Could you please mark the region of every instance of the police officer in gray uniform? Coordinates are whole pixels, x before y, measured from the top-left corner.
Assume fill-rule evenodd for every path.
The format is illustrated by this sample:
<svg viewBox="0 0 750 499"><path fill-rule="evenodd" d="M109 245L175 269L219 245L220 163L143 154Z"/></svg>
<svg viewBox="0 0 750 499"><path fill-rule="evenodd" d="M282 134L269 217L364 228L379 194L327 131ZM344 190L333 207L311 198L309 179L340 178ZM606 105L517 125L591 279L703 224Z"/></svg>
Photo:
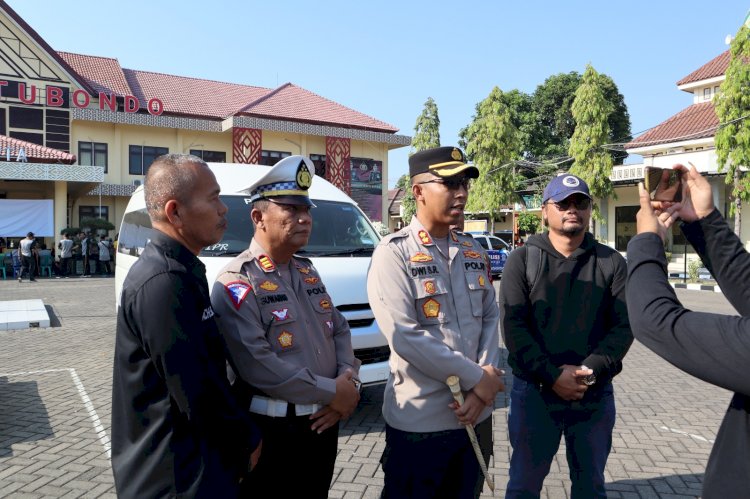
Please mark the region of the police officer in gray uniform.
<svg viewBox="0 0 750 499"><path fill-rule="evenodd" d="M262 491L273 491L277 497L327 497L337 451L338 422L352 413L359 401L358 360L354 357L348 323L337 310L311 261L293 254L307 244L312 229L311 202L308 193L314 174L314 166L310 160L301 156L292 156L283 159L257 182L241 192L248 192L255 232L249 248L234 259L220 272L212 292L212 301L240 383L249 384L252 394L249 411L263 433L263 449L260 460L246 485L248 495Z"/></svg>
<svg viewBox="0 0 750 499"><path fill-rule="evenodd" d="M504 388L497 365L499 361L498 309L486 253L472 237L450 228L460 222L467 199L470 179L478 176L478 168L467 164L463 151L454 147L441 147L416 153L409 160L412 189L417 205L417 214L406 228L383 239L374 252L368 278L368 296L374 315L391 348L390 371L384 394L383 415L386 422L386 447L381 460L385 476L383 497L478 497L481 492L483 479L477 459L463 425L474 425L486 463L492 451L492 408L496 393ZM452 375L457 375L466 401L460 408L455 405L445 379Z"/></svg>

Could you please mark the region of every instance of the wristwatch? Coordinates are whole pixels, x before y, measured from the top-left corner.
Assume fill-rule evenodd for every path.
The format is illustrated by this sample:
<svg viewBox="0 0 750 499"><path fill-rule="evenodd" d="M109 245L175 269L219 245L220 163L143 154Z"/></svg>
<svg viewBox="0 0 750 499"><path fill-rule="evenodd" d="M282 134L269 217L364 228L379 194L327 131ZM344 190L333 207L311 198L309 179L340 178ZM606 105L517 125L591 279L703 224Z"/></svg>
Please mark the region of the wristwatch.
<svg viewBox="0 0 750 499"><path fill-rule="evenodd" d="M358 392L361 391L361 387L362 385L361 381L357 378L354 378L354 376L351 380L355 386Z"/></svg>
<svg viewBox="0 0 750 499"><path fill-rule="evenodd" d="M582 377L582 380L585 385L590 386L594 385L596 382L596 375L592 373L592 374L585 376ZM591 370L590 368L584 365L581 365L581 370Z"/></svg>

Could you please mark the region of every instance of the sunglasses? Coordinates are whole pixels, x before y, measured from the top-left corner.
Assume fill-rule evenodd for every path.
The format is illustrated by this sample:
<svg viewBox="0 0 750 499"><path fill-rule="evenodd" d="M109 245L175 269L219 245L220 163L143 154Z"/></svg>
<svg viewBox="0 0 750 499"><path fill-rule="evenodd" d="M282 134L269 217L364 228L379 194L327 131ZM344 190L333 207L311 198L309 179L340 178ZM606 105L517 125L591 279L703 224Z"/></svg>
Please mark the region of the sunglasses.
<svg viewBox="0 0 750 499"><path fill-rule="evenodd" d="M584 210L588 209L591 205L591 200L586 197L582 197L578 198L570 197L558 202L547 203L552 204L560 211L566 211L573 205L579 210Z"/></svg>
<svg viewBox="0 0 750 499"><path fill-rule="evenodd" d="M434 179L426 181L420 182L419 181L418 185L430 183L437 183L441 184L445 186L450 190L456 190L462 187L468 191L471 185L471 179L467 177L463 177L461 178L454 178Z"/></svg>

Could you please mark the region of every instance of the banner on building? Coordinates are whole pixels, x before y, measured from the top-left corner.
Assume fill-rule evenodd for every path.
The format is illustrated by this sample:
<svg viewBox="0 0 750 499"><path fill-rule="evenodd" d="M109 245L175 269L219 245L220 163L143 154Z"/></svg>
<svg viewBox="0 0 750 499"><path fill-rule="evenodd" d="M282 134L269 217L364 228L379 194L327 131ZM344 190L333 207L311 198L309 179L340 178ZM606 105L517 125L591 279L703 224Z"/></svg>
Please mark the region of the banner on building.
<svg viewBox="0 0 750 499"><path fill-rule="evenodd" d="M372 221L382 221L382 161L362 158L351 158L350 162L351 172L351 192L350 197L356 201L361 209L368 217Z"/></svg>
<svg viewBox="0 0 750 499"><path fill-rule="evenodd" d="M54 227L53 200L16 200L0 199L0 237L25 237L28 232L33 232L36 237L55 237Z"/></svg>

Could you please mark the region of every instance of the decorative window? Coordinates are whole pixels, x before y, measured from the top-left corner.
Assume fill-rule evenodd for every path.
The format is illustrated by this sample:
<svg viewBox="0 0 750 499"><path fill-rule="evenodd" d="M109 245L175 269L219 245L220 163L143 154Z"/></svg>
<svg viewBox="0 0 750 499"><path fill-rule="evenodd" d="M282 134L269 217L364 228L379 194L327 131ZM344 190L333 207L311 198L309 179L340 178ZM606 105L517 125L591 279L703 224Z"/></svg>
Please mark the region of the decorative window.
<svg viewBox="0 0 750 499"><path fill-rule="evenodd" d="M147 173L148 169L156 158L169 153L169 149L164 147L141 146L129 145L129 173L133 175L144 175Z"/></svg>
<svg viewBox="0 0 750 499"><path fill-rule="evenodd" d="M104 173L107 173L108 169L108 146L106 143L84 142L79 141L78 146L78 160L80 165L85 166L99 166L104 168Z"/></svg>
<svg viewBox="0 0 750 499"><path fill-rule="evenodd" d="M266 150L262 150L261 155L261 159L260 164L263 165L272 166L282 159L286 157L291 156L291 152L275 151Z"/></svg>

